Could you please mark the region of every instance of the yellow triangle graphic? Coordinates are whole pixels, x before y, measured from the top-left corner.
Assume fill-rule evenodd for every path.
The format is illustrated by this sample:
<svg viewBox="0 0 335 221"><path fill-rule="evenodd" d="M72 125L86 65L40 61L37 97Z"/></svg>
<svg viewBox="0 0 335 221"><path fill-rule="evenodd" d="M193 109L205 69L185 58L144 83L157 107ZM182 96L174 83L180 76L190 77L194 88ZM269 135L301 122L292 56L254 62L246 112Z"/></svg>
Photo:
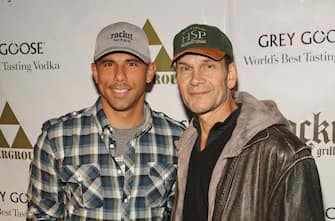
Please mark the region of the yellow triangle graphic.
<svg viewBox="0 0 335 221"><path fill-rule="evenodd" d="M165 48L163 47L162 47L159 52L155 60L157 67L157 72L161 72L165 71L167 72L174 71L174 69L175 68L171 67L171 59L168 54Z"/></svg>
<svg viewBox="0 0 335 221"><path fill-rule="evenodd" d="M8 103L7 101L5 105L5 106L0 118L0 124L19 124L19 123L16 117Z"/></svg>
<svg viewBox="0 0 335 221"><path fill-rule="evenodd" d="M9 148L9 145L6 139L5 138L5 137L2 132L0 128L0 147L3 148Z"/></svg>
<svg viewBox="0 0 335 221"><path fill-rule="evenodd" d="M21 126L20 127L16 136L12 145L12 148L24 148L28 149L32 148L32 146Z"/></svg>
<svg viewBox="0 0 335 221"><path fill-rule="evenodd" d="M149 45L161 45L161 42L158 36L152 26L149 20L147 19L143 27L143 29L147 36L148 37Z"/></svg>

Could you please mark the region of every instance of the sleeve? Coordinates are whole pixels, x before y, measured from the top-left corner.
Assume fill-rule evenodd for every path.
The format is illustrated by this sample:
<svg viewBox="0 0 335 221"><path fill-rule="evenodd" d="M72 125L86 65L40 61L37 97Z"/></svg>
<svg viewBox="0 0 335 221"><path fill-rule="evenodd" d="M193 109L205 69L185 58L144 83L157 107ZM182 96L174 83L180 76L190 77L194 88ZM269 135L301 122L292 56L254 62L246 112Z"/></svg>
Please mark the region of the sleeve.
<svg viewBox="0 0 335 221"><path fill-rule="evenodd" d="M324 209L321 188L318 171L314 159L310 156L305 156L305 157L298 159L290 165L283 175L276 189L273 193L270 205L269 221L299 221L303 220L316 221L320 221L325 220L324 213Z"/></svg>
<svg viewBox="0 0 335 221"><path fill-rule="evenodd" d="M63 194L60 180L58 179L57 172L56 168L57 162L55 158L55 150L53 149L46 130L42 130L42 132L38 139L36 144L34 147L34 155L32 161L30 165L29 184L27 194L29 199L28 203L27 220L58 220L58 218L63 218L64 212Z"/></svg>

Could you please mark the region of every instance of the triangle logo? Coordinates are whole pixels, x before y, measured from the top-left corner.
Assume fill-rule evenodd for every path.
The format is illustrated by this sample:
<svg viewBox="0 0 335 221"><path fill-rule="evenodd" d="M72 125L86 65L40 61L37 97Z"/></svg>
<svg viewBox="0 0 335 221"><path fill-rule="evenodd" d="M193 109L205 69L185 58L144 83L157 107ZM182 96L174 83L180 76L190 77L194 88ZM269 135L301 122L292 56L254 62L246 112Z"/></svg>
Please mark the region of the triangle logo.
<svg viewBox="0 0 335 221"><path fill-rule="evenodd" d="M151 47L154 46L159 46L160 48L161 49L158 48L159 51L154 60L157 66L157 72L173 72L174 70L171 66L171 61L172 61L167 52L165 48L162 44L160 39L153 27L150 21L147 19L143 27L143 29L146 34L148 38L149 44Z"/></svg>
<svg viewBox="0 0 335 221"><path fill-rule="evenodd" d="M155 60L157 66L157 70L158 72L162 72L165 71L170 72L174 71L174 70L171 65L171 58L169 57L167 52L164 46L162 46Z"/></svg>
<svg viewBox="0 0 335 221"><path fill-rule="evenodd" d="M0 147L3 148L14 148L31 149L32 147L31 143L28 138L26 134L18 121L8 102L6 102L0 117Z"/></svg>
<svg viewBox="0 0 335 221"><path fill-rule="evenodd" d="M161 45L161 42L156 32L153 28L152 25L148 19L147 19L142 29L143 29L147 36L148 37L149 45Z"/></svg>
<svg viewBox="0 0 335 221"><path fill-rule="evenodd" d="M19 124L19 123L15 115L9 105L7 101L4 107L3 111L0 117L0 124Z"/></svg>
<svg viewBox="0 0 335 221"><path fill-rule="evenodd" d="M21 126L20 127L18 131L16 136L12 145L12 148L23 148L28 149L32 148L32 146Z"/></svg>
<svg viewBox="0 0 335 221"><path fill-rule="evenodd" d="M0 128L0 147L7 148L9 148L9 145L4 135L1 130Z"/></svg>

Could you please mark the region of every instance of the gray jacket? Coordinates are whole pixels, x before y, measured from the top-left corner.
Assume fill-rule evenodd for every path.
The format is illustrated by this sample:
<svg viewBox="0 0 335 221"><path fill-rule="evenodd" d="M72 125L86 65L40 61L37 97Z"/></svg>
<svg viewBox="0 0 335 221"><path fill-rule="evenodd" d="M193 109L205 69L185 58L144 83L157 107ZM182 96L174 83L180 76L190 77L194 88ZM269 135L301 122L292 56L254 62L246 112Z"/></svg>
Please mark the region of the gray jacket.
<svg viewBox="0 0 335 221"><path fill-rule="evenodd" d="M212 174L208 194L208 220L227 221L316 221L325 220L324 216L322 196L318 172L310 149L289 131L289 124L279 111L274 103L270 101L260 101L245 92L235 92L236 102L243 105L231 138L225 146L217 162ZM172 220L177 221L182 221L183 204L189 160L193 146L197 137L197 132L192 123L177 143L179 156L177 182L178 183Z"/></svg>

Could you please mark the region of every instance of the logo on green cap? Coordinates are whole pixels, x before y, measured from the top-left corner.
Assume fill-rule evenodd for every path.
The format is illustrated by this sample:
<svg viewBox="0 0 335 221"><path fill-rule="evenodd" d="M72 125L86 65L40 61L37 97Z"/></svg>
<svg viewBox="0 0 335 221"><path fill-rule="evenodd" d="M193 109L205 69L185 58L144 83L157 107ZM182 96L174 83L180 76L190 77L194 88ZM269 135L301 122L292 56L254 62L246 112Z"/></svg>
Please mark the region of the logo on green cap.
<svg viewBox="0 0 335 221"><path fill-rule="evenodd" d="M191 27L190 29L184 30L186 31L182 33L181 39L182 41L180 46L182 47L180 48L187 47L188 45L195 44L207 44L207 30L203 28L199 27Z"/></svg>

